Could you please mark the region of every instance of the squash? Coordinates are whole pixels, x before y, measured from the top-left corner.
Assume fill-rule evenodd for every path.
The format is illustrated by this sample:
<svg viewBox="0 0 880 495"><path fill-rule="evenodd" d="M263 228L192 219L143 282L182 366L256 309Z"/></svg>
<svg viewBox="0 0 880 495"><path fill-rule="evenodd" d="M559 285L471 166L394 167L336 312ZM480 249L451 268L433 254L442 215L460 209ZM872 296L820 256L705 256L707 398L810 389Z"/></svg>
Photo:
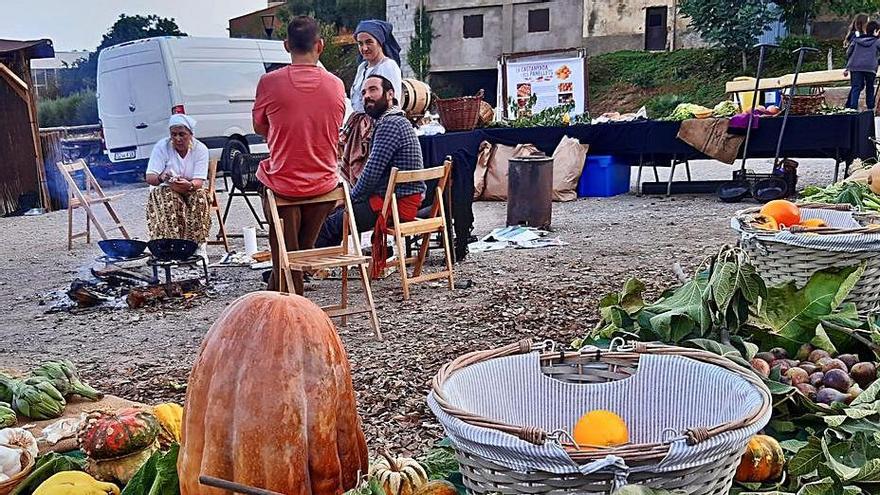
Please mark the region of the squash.
<svg viewBox="0 0 880 495"><path fill-rule="evenodd" d="M159 423L160 427L159 440L161 448L167 450L174 443L179 443L181 438L181 432L183 413L183 408L179 404L173 403L164 403L154 407L153 412Z"/></svg>
<svg viewBox="0 0 880 495"><path fill-rule="evenodd" d="M84 495L120 495L120 490L115 484L98 481L88 474L80 471L63 471L53 475L40 484L32 495L69 495L73 494Z"/></svg>
<svg viewBox="0 0 880 495"><path fill-rule="evenodd" d="M386 495L413 495L421 487L427 483L428 477L423 467L415 460L411 458L400 457L395 459L386 451L382 451L382 458L375 462L370 469L370 476L377 480L380 486Z"/></svg>
<svg viewBox="0 0 880 495"><path fill-rule="evenodd" d="M870 190L875 194L880 194L880 163L873 165L869 171L867 180Z"/></svg>
<svg viewBox="0 0 880 495"><path fill-rule="evenodd" d="M773 217L762 215L756 216L752 226L758 229L773 231L779 231L779 226L776 221Z"/></svg>
<svg viewBox="0 0 880 495"><path fill-rule="evenodd" d="M228 491L200 486L199 475L206 475L289 495L340 494L359 485L359 475L368 472L368 453L356 406L349 362L336 329L325 312L312 302L300 296L263 291L250 293L236 300L224 310L205 337L190 375L184 407L181 448L178 461L181 495L226 495Z"/></svg>
<svg viewBox="0 0 880 495"><path fill-rule="evenodd" d="M790 201L784 200L774 200L765 204L760 210L760 214L765 216L772 217L776 221L780 228L785 227L789 227L800 224L801 216L799 207Z"/></svg>
<svg viewBox="0 0 880 495"><path fill-rule="evenodd" d="M774 480L781 476L785 460L781 446L774 438L766 435L755 435L749 440L746 450L736 471L735 480L741 482L762 482Z"/></svg>
<svg viewBox="0 0 880 495"><path fill-rule="evenodd" d="M433 480L423 485L416 491L414 495L458 495L458 492L454 484L444 480Z"/></svg>
<svg viewBox="0 0 880 495"><path fill-rule="evenodd" d="M153 445L157 438L159 431L159 424L154 415L147 411L137 408L124 408L115 412L97 411L88 414L78 430L77 437L80 448L85 452L88 457L95 459L111 459L124 456L141 451Z"/></svg>

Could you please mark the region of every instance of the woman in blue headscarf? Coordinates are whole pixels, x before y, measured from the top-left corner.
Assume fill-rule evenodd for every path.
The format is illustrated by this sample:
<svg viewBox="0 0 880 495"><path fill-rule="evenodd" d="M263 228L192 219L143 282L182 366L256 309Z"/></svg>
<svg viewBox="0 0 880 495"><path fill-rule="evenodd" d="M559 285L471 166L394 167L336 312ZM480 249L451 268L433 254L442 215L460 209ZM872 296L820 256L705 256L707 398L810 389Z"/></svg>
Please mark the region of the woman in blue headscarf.
<svg viewBox="0 0 880 495"><path fill-rule="evenodd" d="M400 66L400 47L393 34L393 28L390 23L380 20L366 20L359 23L354 34L359 50L359 64L351 89L350 97L352 106L354 112L344 127L342 135L343 148L342 157L342 174L353 186L362 171L369 153L369 139L372 133L373 121L364 111L363 97L361 91L363 83L371 75L381 75L392 83L398 106L401 98L402 76Z"/></svg>

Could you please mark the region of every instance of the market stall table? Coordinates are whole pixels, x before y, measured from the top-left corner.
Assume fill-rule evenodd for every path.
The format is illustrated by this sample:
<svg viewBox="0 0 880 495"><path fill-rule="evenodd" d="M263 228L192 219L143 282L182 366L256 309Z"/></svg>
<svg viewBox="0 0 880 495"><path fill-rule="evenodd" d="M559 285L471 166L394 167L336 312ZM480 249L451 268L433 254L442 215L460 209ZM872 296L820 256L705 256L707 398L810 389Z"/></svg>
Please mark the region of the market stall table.
<svg viewBox="0 0 880 495"><path fill-rule="evenodd" d="M677 164L709 158L676 137L681 122L643 120L639 121L561 127L495 128L420 137L425 167L438 166L448 154L453 159L451 215L453 219L457 260L462 259L467 253L467 243L473 223L473 178L479 146L482 141L498 144L513 145L531 143L547 154L552 154L562 137L571 136L590 146L590 154L626 156L634 166L654 165L672 167L671 180ZM875 156L874 146L867 138L875 136L873 112L865 113L790 117L782 149L782 156L794 158L822 158L835 160L835 182L838 178L840 163L849 164L856 158L870 158ZM775 156L776 146L782 122L782 118L761 118L759 127L753 134L749 149L749 158L771 158Z"/></svg>

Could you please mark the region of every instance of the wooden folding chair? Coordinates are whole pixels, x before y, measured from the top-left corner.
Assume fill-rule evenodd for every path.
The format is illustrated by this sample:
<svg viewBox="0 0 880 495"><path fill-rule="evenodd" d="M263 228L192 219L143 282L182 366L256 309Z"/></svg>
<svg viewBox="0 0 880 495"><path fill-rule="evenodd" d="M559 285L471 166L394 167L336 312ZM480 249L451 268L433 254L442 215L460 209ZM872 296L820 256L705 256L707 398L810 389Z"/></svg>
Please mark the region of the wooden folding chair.
<svg viewBox="0 0 880 495"><path fill-rule="evenodd" d="M417 171L401 171L396 168L392 168L381 215L387 217L388 209L391 209L393 223L387 227L387 233L394 235L396 254L387 260L387 263L397 262L402 279L404 299L408 300L410 296L410 284L447 278L450 291L454 289L454 285L451 248L449 238L444 200L444 194L449 182L452 164L448 156L443 166ZM395 190L397 185L419 181L428 181L437 179L436 195L427 218L417 218L412 221L401 223ZM422 270L429 246L431 234L440 234L446 261L446 269L442 271L423 275ZM405 238L421 236L421 244L417 257L406 257ZM413 275L408 275L407 264L413 265Z"/></svg>
<svg viewBox="0 0 880 495"><path fill-rule="evenodd" d="M124 194L106 195L84 160L80 159L72 163L57 162L57 166L68 187L68 250L72 250L73 239L85 237L87 243L91 243L91 224L93 223L102 239L108 239L107 232L118 230L125 239L131 239L113 206L111 202L123 196ZM83 208L86 213L86 226L84 232L73 234L73 216L76 208ZM103 204L115 225L105 229L95 215L92 205ZM81 190L72 175L80 170L83 174L85 181L85 191Z"/></svg>
<svg viewBox="0 0 880 495"><path fill-rule="evenodd" d="M275 229L279 256L280 269L283 273L283 278L279 282L280 290L289 292L293 290L293 282L292 271L308 272L321 269L342 268L342 286L340 304L321 307L331 318L340 317L344 326L347 322L347 315L369 313L371 326L377 338L382 339L370 284L368 268L371 258L362 254L360 242L347 184L343 183L338 187L323 196L302 200L291 200L275 196L271 190L267 189L266 194L270 207L270 221ZM340 246L293 251L288 252L283 233L283 224L278 211L279 207L332 202L343 201L345 211L343 219L342 240ZM349 307L348 302L348 269L352 266L358 266L366 300L366 305ZM349 252L349 241L355 251Z"/></svg>
<svg viewBox="0 0 880 495"><path fill-rule="evenodd" d="M227 234L223 217L220 210L216 186L217 170L218 160L210 160L207 182L208 182L208 198L210 205L211 211L216 214L219 230L215 239L206 241L208 245L222 245L228 254L230 252Z"/></svg>

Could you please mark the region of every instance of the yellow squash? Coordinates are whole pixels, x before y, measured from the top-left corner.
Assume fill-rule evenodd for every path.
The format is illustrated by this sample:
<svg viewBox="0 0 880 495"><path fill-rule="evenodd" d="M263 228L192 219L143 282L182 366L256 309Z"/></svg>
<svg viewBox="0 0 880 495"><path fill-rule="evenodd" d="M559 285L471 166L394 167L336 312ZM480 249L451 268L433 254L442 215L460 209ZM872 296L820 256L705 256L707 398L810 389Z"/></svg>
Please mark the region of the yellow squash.
<svg viewBox="0 0 880 495"><path fill-rule="evenodd" d="M181 434L183 414L183 407L175 403L164 403L153 407L153 413L159 422L161 427L161 431L159 437L159 441L163 448L167 448L171 443L179 443L181 439Z"/></svg>
<svg viewBox="0 0 880 495"><path fill-rule="evenodd" d="M32 494L35 495L120 495L120 489L114 484L97 481L87 473L78 471L63 471L52 476L42 483Z"/></svg>

